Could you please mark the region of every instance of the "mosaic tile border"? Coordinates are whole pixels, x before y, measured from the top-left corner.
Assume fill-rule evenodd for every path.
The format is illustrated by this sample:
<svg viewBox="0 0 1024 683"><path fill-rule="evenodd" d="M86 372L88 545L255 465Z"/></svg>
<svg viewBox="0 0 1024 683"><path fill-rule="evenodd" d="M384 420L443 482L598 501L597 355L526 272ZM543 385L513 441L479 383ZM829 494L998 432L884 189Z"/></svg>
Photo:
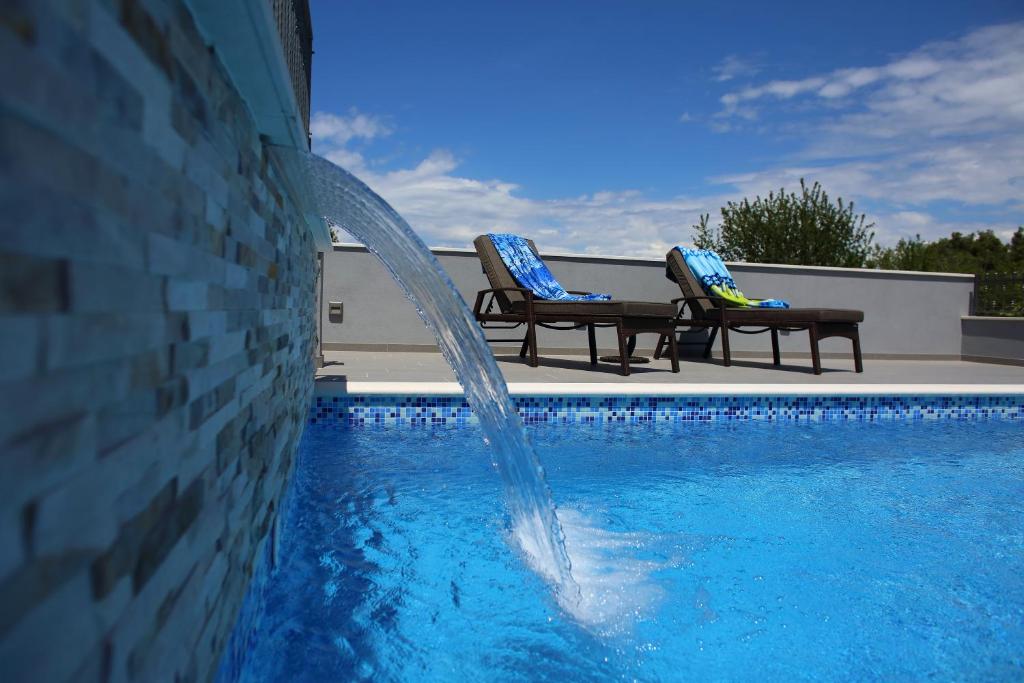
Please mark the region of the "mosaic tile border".
<svg viewBox="0 0 1024 683"><path fill-rule="evenodd" d="M518 396L512 397L524 422L561 424L720 421L852 421L958 419L1001 419L1024 420L1024 395L875 395L865 396ZM343 426L394 425L453 425L476 424L476 419L463 396L366 395L316 396L308 418L309 424Z"/></svg>

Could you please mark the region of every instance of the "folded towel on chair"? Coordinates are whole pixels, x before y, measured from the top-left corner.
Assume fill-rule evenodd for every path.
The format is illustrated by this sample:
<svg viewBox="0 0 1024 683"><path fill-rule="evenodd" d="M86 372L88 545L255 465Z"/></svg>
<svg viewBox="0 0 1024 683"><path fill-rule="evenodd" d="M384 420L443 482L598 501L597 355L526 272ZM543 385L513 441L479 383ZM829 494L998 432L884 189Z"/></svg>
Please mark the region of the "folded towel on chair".
<svg viewBox="0 0 1024 683"><path fill-rule="evenodd" d="M775 299L755 300L748 299L736 286L735 282L724 263L717 253L711 250L675 247L682 255L687 265L700 282L706 294L724 299L730 303L740 306L751 307L776 308L790 308L789 302Z"/></svg>
<svg viewBox="0 0 1024 683"><path fill-rule="evenodd" d="M579 295L569 294L558 282L544 263L535 253L525 238L512 234L488 234L498 253L513 277L521 287L531 290L535 296L541 299L557 301L602 301L612 299L609 294L593 294Z"/></svg>

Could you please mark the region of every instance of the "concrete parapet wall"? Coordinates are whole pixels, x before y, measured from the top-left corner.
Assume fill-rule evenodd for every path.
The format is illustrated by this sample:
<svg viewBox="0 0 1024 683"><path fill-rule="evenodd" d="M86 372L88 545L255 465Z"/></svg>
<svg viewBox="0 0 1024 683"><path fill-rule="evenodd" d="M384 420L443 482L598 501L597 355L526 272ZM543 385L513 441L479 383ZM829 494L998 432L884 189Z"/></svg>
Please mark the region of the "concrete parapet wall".
<svg viewBox="0 0 1024 683"><path fill-rule="evenodd" d="M180 0L51 1L19 0L0 8L0 47L5 65L0 79L0 466L0 679L6 681L184 681L209 679L235 620L257 554L275 520L312 391L316 256L314 243L263 146L249 111Z"/></svg>
<svg viewBox="0 0 1024 683"><path fill-rule="evenodd" d="M962 355L965 360L969 360L1017 365L1024 365L1024 317L991 317L969 316L962 318Z"/></svg>
<svg viewBox="0 0 1024 683"><path fill-rule="evenodd" d="M961 275L736 263L729 266L744 291L750 296L784 298L799 307L857 308L866 312L861 330L863 351L867 357L959 359L961 352L961 317L969 313L973 277ZM344 303L344 322L333 322L324 309L324 340L327 348L415 350L435 348L433 338L377 259L360 246L344 245L327 255L325 266L325 304L336 300ZM682 295L677 285L666 279L663 260L597 256L545 254L545 260L566 289L605 292L624 300L668 301ZM467 303L473 304L476 292L489 286L473 249L433 249ZM539 346L549 353L581 353L587 344L585 331L539 331ZM730 336L735 356L771 356L769 335L735 335ZM782 353L794 357L810 355L806 332L782 336ZM831 338L822 342L823 355L850 355L850 342ZM598 345L610 351L616 344L610 330L598 330ZM639 337L638 348L651 350L657 338L652 334ZM522 328L490 336L522 336Z"/></svg>

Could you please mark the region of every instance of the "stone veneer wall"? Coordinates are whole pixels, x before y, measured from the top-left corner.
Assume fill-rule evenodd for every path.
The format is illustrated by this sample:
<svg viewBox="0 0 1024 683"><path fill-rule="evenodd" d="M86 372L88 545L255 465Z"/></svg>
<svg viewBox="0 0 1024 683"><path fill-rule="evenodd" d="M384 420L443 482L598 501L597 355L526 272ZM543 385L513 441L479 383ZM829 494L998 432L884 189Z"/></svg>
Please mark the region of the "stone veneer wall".
<svg viewBox="0 0 1024 683"><path fill-rule="evenodd" d="M0 381L0 681L110 681L205 680L211 678L238 611L257 554L273 526L312 393L316 248L258 134L248 110L181 0L11 0L0 11Z"/></svg>

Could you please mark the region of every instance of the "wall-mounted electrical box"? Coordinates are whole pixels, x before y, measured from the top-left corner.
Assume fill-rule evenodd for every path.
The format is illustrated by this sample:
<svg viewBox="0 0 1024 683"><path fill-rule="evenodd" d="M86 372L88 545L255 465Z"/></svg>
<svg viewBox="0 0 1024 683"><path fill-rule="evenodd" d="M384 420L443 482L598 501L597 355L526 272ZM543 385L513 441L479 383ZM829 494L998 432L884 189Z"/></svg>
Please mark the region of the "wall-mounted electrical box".
<svg viewBox="0 0 1024 683"><path fill-rule="evenodd" d="M339 323L343 322L344 313L343 302L329 302L329 318L331 323Z"/></svg>

